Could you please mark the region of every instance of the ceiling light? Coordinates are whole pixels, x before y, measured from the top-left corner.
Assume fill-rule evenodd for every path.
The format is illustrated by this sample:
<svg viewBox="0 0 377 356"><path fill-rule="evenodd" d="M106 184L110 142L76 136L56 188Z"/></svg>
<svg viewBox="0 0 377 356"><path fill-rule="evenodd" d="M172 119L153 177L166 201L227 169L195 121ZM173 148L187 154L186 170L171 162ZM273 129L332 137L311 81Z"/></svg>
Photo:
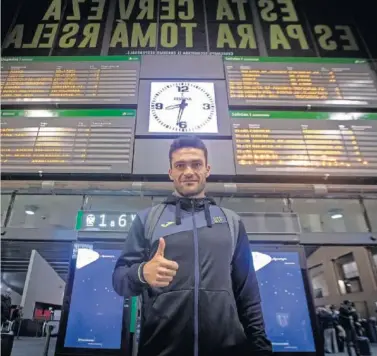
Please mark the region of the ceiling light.
<svg viewBox="0 0 377 356"><path fill-rule="evenodd" d="M26 205L25 208L25 214L28 215L35 215L36 211L38 210L38 206L32 205Z"/></svg>
<svg viewBox="0 0 377 356"><path fill-rule="evenodd" d="M343 218L343 210L338 208L334 208L336 209L330 209L328 212L328 213L332 220L333 219L339 219Z"/></svg>

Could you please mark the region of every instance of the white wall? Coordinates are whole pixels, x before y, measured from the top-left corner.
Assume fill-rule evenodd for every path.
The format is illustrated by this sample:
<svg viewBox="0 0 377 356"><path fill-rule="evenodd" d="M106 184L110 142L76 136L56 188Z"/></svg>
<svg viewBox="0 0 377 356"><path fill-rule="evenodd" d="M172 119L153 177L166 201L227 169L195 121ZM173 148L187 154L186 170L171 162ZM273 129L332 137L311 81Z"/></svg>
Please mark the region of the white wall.
<svg viewBox="0 0 377 356"><path fill-rule="evenodd" d="M20 305L21 301L21 295L16 292L3 283L1 283L1 294L5 294L9 293L10 296L12 301L12 305Z"/></svg>
<svg viewBox="0 0 377 356"><path fill-rule="evenodd" d="M31 255L27 274L23 293L21 303L22 308L23 306L23 317L26 319L32 319L36 301L37 302L48 303L58 305L62 305L65 287L65 282L54 270L44 258L35 250L33 250Z"/></svg>

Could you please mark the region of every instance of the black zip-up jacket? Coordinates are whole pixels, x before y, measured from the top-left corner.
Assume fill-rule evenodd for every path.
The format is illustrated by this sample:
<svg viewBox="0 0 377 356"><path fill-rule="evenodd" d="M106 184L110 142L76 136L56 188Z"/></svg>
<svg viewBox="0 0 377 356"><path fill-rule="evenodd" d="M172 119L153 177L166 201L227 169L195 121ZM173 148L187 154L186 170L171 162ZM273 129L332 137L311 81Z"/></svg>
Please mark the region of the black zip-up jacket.
<svg viewBox="0 0 377 356"><path fill-rule="evenodd" d="M145 239L144 225L150 208L138 213L133 223L125 243L124 251L117 262L113 275L113 287L119 295L128 297L142 295L142 314L139 356L215 356L270 355L271 345L266 336L260 302L260 295L247 235L243 224L240 220L239 233L233 255L231 236L228 224L222 211L211 198L191 199L172 196L164 202L165 208L156 226L151 243ZM153 288L140 281L138 271L140 264L149 260L155 255L160 237L164 237L166 243L165 258L178 262L179 268L169 287Z"/></svg>
<svg viewBox="0 0 377 356"><path fill-rule="evenodd" d="M346 305L341 305L341 306L339 310L339 322L344 329L352 329L355 321L356 323L358 318L358 317L354 310L350 307Z"/></svg>

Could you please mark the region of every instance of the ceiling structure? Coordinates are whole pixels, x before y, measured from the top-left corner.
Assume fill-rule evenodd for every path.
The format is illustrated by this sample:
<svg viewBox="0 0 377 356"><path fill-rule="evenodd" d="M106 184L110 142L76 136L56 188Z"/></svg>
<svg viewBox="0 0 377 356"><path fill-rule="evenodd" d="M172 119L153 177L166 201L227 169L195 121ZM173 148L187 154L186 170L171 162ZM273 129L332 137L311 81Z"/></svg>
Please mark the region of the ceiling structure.
<svg viewBox="0 0 377 356"><path fill-rule="evenodd" d="M109 210L135 212L162 201L165 197L135 196L117 196L95 195L90 196L70 195L16 195L8 226L12 227L38 229L46 227L52 227L63 230L74 230L77 211L81 209L94 210ZM289 212L291 207L300 217L302 231L327 232L362 232L367 230L361 204L357 199L333 199L293 198L287 205L287 199L279 198L225 197L216 199L217 203L224 207L232 209L238 212L263 212L267 213L276 212ZM32 249L36 249L65 281L68 271L72 245L70 241L26 241L1 239L1 259L2 279L5 284L14 290L22 293ZM368 212L373 230L377 231L377 200L363 200ZM9 205L10 195L1 195L1 207L2 215ZM314 246L306 249L307 256L311 255L318 247Z"/></svg>
<svg viewBox="0 0 377 356"><path fill-rule="evenodd" d="M72 248L71 242L56 242L50 241L46 242L30 241L13 241L1 240L1 279L4 284L18 293L22 295L23 288L26 278L27 271L29 266L29 262L32 250L35 249L51 266L63 280L66 280Z"/></svg>

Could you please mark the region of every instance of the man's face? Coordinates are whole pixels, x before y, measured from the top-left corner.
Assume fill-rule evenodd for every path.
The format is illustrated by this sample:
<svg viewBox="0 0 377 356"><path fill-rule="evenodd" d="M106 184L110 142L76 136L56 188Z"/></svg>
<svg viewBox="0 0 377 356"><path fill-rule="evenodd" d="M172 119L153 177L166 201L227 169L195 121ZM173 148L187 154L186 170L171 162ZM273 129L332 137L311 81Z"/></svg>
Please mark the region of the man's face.
<svg viewBox="0 0 377 356"><path fill-rule="evenodd" d="M172 181L177 192L183 196L189 197L197 195L203 192L205 188L206 180L210 173L210 166L207 165L205 158L204 151L196 148L182 148L172 153L172 158L171 167L169 170L169 176Z"/></svg>

